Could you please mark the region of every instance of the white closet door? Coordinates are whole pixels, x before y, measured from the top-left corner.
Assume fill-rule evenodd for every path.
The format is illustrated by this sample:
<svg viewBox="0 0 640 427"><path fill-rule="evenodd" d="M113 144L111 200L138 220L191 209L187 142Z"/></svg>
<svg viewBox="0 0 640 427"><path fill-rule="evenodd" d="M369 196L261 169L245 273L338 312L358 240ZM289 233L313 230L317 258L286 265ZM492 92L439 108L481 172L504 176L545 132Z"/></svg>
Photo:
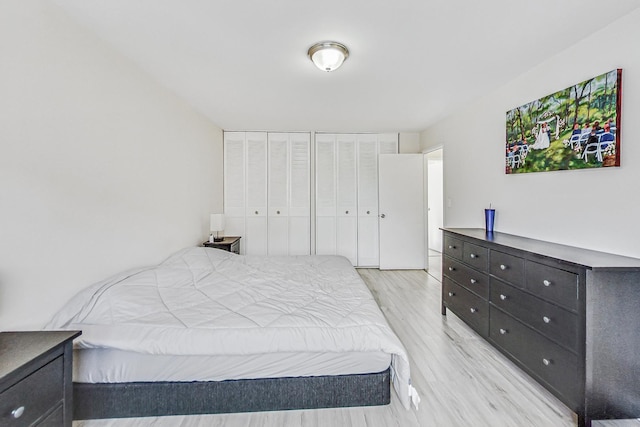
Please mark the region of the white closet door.
<svg viewBox="0 0 640 427"><path fill-rule="evenodd" d="M288 239L289 255L310 255L310 243L311 223L310 208L311 204L310 193L310 150L311 142L309 133L291 133L289 136L289 164L290 168L289 195L289 220Z"/></svg>
<svg viewBox="0 0 640 427"><path fill-rule="evenodd" d="M224 191L225 235L245 237L245 231L245 132L224 132ZM241 239L241 252L244 253L244 243Z"/></svg>
<svg viewBox="0 0 640 427"><path fill-rule="evenodd" d="M285 256L288 255L288 217L289 163L289 136L285 133L268 133L268 219L267 223L268 231L268 254Z"/></svg>
<svg viewBox="0 0 640 427"><path fill-rule="evenodd" d="M378 148L379 146L378 154L397 154L399 149L398 147L399 143L399 137L397 133L389 133L385 134L377 134L378 142Z"/></svg>
<svg viewBox="0 0 640 427"><path fill-rule="evenodd" d="M357 160L358 182L358 204L357 265L364 267L374 267L379 265L379 241L378 218L378 143L376 134L364 134L358 136L358 155Z"/></svg>
<svg viewBox="0 0 640 427"><path fill-rule="evenodd" d="M316 134L316 157L315 155L316 166L316 254L321 255L336 255L336 250L336 147L335 140L336 136L331 134Z"/></svg>
<svg viewBox="0 0 640 427"><path fill-rule="evenodd" d="M337 201L336 226L336 253L346 257L351 261L353 265L357 265L357 186L356 163L356 140L357 136L353 134L342 134L337 136L336 141L336 148L337 154L336 158L337 170L336 201Z"/></svg>
<svg viewBox="0 0 640 427"><path fill-rule="evenodd" d="M246 222L245 253L249 255L267 255L267 134L262 132L246 132L246 139Z"/></svg>

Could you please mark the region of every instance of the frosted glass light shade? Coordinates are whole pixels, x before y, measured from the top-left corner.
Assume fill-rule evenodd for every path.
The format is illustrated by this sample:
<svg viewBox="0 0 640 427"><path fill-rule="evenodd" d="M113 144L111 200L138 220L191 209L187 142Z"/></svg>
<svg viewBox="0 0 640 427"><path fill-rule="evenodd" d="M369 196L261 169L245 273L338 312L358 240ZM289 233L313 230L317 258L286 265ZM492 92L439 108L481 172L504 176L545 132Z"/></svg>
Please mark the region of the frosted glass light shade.
<svg viewBox="0 0 640 427"><path fill-rule="evenodd" d="M308 56L319 70L330 72L335 70L340 67L349 56L349 52L345 45L335 42L328 41L326 42L321 42L314 45L308 50Z"/></svg>
<svg viewBox="0 0 640 427"><path fill-rule="evenodd" d="M223 231L224 229L224 215L222 214L211 214L210 217L210 231L212 232L216 232Z"/></svg>

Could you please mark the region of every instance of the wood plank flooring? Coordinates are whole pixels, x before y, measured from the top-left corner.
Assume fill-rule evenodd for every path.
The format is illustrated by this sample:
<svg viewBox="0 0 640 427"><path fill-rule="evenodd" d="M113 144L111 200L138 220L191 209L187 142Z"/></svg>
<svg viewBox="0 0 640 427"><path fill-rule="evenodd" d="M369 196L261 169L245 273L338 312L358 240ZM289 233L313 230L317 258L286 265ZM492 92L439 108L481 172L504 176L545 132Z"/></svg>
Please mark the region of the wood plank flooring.
<svg viewBox="0 0 640 427"><path fill-rule="evenodd" d="M440 312L440 300L439 263L437 257L430 261L432 275L420 270L398 271L380 271L376 269L360 269L359 273L369 287L392 327L406 347L411 362L412 380L422 399L419 410L405 410L393 391L390 405L378 407L328 409L134 419L79 421L74 422L74 427L131 427L135 426L190 427L220 426L231 427L259 426L272 427L317 427L321 426L372 427L480 426L495 427L568 427L577 425L573 413L548 392L536 383L477 335L453 314L442 316Z"/></svg>

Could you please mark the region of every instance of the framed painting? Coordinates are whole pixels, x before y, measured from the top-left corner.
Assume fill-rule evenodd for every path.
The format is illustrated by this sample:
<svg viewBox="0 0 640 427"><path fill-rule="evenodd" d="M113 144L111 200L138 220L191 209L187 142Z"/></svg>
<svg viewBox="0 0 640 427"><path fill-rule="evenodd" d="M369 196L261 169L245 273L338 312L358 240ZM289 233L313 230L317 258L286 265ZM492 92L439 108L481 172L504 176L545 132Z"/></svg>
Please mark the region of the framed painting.
<svg viewBox="0 0 640 427"><path fill-rule="evenodd" d="M506 131L505 166L507 174L620 166L620 130L622 69L617 69L592 78L565 89L515 108L506 113Z"/></svg>

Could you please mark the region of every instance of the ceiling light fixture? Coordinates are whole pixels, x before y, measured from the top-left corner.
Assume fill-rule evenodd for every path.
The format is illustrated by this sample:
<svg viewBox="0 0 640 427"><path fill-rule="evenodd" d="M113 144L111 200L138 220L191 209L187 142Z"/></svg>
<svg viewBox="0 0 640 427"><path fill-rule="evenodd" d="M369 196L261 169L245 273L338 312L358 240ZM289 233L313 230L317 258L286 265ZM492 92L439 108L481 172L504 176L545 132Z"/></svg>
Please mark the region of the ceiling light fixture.
<svg viewBox="0 0 640 427"><path fill-rule="evenodd" d="M317 43L310 47L308 51L308 55L311 60L320 70L329 72L335 70L341 66L344 61L348 58L349 52L346 46L340 43L332 41L327 41L323 42Z"/></svg>

